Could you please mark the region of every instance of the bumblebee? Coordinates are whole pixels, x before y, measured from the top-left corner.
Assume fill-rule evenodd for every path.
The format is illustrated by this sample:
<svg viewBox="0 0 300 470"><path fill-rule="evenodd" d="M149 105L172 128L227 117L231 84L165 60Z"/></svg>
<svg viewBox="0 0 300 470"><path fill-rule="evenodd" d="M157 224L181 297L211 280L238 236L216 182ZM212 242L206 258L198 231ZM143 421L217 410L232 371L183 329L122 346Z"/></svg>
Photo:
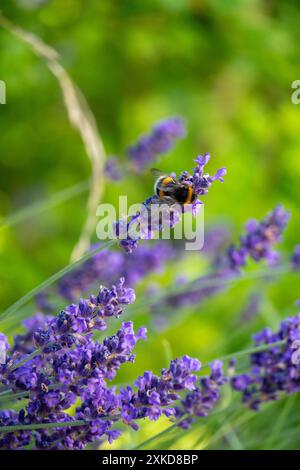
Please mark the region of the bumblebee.
<svg viewBox="0 0 300 470"><path fill-rule="evenodd" d="M179 182L171 176L162 174L158 169L151 169L152 173L156 178L155 182L154 187L155 194L159 197L161 201L170 205L178 203L182 206L193 203L197 197L192 187L186 183Z"/></svg>

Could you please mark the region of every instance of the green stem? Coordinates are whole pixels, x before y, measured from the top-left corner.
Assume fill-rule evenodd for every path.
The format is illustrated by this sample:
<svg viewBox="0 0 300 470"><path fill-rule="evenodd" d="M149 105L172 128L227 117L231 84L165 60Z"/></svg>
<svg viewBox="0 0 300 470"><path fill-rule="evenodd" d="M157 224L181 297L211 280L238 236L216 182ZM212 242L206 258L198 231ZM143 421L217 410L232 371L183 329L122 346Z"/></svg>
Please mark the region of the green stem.
<svg viewBox="0 0 300 470"><path fill-rule="evenodd" d="M86 421L82 420L78 420L74 421L71 421L51 423L39 423L27 425L16 425L0 426L0 433L6 433L18 431L23 430L32 431L30 430L44 429L48 429L62 427L76 427L88 424Z"/></svg>
<svg viewBox="0 0 300 470"><path fill-rule="evenodd" d="M11 372L15 370L23 365L35 357L42 352L40 351L42 350L38 349L29 354L21 360L13 365L10 370Z"/></svg>
<svg viewBox="0 0 300 470"><path fill-rule="evenodd" d="M30 393L33 392L33 393L37 392L36 390L30 391L32 390L22 391L24 392L10 393L12 392L11 388L10 390L6 390L6 393L3 392L3 397L1 394L0 397L0 403L4 401L10 401L24 397L29 398ZM60 387L61 385L60 383L56 383L54 384L49 386L48 388L49 392L51 390L55 390L55 389Z"/></svg>
<svg viewBox="0 0 300 470"><path fill-rule="evenodd" d="M44 211L52 208L87 191L89 189L90 181L86 180L76 184L63 190L58 192L51 196L45 201L34 203L7 217L0 222L0 230L4 228L10 227L22 222L28 218L36 216Z"/></svg>
<svg viewBox="0 0 300 470"><path fill-rule="evenodd" d="M0 398L0 403L2 402L15 400L16 399L26 397L30 394L30 391L27 391L15 393L10 393L13 391L10 389L8 390L7 390L5 394L2 395L1 393Z"/></svg>
<svg viewBox="0 0 300 470"><path fill-rule="evenodd" d="M222 361L226 361L233 358L240 357L245 355L249 355L254 353L263 351L273 347L280 346L286 343L286 340L281 340L276 342L265 344L260 346L254 347L245 350L234 352L236 353L231 353L222 357L217 359ZM202 369L210 366L211 362L213 362L214 361L211 361L207 362L202 365Z"/></svg>

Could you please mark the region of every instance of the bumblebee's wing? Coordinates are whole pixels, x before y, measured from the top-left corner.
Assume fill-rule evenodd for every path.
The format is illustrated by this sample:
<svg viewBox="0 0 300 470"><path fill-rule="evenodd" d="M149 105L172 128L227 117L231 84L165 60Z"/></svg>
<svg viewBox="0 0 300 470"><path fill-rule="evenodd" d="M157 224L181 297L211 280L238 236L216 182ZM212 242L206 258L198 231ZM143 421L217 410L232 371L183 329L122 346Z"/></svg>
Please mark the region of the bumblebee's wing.
<svg viewBox="0 0 300 470"><path fill-rule="evenodd" d="M150 171L153 177L157 179L158 178L163 177L161 176L165 176L165 174L160 170L156 168L151 168Z"/></svg>

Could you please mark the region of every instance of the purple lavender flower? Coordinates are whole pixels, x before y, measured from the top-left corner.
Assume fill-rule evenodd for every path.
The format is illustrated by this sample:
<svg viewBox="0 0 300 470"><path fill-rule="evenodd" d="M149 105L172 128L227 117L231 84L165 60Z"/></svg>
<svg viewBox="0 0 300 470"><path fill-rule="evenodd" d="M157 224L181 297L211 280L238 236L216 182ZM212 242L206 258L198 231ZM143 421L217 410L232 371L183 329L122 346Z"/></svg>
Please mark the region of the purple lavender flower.
<svg viewBox="0 0 300 470"><path fill-rule="evenodd" d="M69 359L67 368L75 370L76 374L69 385L71 391L67 392L66 383L62 381L62 387L52 390L45 383L39 392L33 394L26 409L23 413L25 424L38 423L82 420L85 424L73 428L71 427L33 431L36 448L43 449L82 449L87 443L106 438L110 441L119 437L120 432L111 428L120 418L134 429L138 428L136 421L146 417L152 420L156 420L163 414L170 418L175 414L174 403L180 398L180 393L195 390L196 376L192 373L200 370L200 362L187 356L172 361L168 369L163 369L160 377L155 375L151 372L146 372L136 380L136 391L130 387L123 389L118 393L115 387L108 388L104 378L113 379L112 369L118 369L122 362L131 361L131 351L138 339L145 339L145 329L140 329L135 336L131 322L123 324L117 335L105 339L102 345L91 342L70 351L71 356L66 358L66 354L56 353L52 361L53 369L60 368ZM76 410L74 419L63 411L74 403L77 395L81 396L82 402ZM219 373L216 367L215 373L216 379L220 380ZM87 349L91 344L91 354L87 354ZM15 424L21 422L16 419ZM58 377L53 377L56 382ZM18 448L23 448L21 443Z"/></svg>
<svg viewBox="0 0 300 470"><path fill-rule="evenodd" d="M8 371L6 385L15 390L27 390L29 399L27 407L18 414L5 411L0 414L0 447L9 448L22 448L30 443L30 437L34 438L36 449L83 449L86 444L95 440L107 438L110 442L119 436L120 432L111 428L115 421L115 415L120 416L120 399L115 388L108 388L105 381L113 379L120 366L126 362L133 362L135 356L132 352L137 341L141 339L146 339L146 328L140 328L135 335L132 322L125 322L114 336L106 337L102 343L93 341L90 336L83 344L76 344L75 348L51 351L51 354L40 354L11 372ZM26 432L14 432L1 435L1 425L52 423L53 422L72 421L76 419L83 420L84 425L74 427L55 428ZM77 401L79 396L83 402L77 407L74 418L64 411ZM34 319L27 324L32 327L36 320Z"/></svg>
<svg viewBox="0 0 300 470"><path fill-rule="evenodd" d="M55 349L59 349L66 346L70 348L72 344L84 341L83 336L95 329L102 330L106 329L106 318L112 316L119 317L122 313L125 306L135 302L135 294L133 289L124 287L125 278L121 278L117 284L110 289L101 286L97 296L92 296L88 299L81 299L77 305L71 304L56 317L46 323L46 328L38 328L34 334L34 339L37 346L43 348L43 351L51 353Z"/></svg>
<svg viewBox="0 0 300 470"><path fill-rule="evenodd" d="M285 211L281 205L278 205L273 211L268 214L266 218L259 222L255 220L250 220L246 225L246 234L240 238L240 245L237 247L233 245L228 251L226 259L221 260L227 264L229 264L231 268L239 270L238 269L246 264L247 256L257 262L264 258L270 265L274 265L278 260L278 253L272 250L273 245L281 240L281 235L285 228L290 217L289 212Z"/></svg>
<svg viewBox="0 0 300 470"><path fill-rule="evenodd" d="M273 333L271 329L265 328L254 336L255 346L269 344L271 348L254 353L250 355L251 369L249 373L236 375L231 379L231 384L234 390L242 391L242 399L251 409L258 410L262 402L278 399L282 392L289 394L299 391L300 387L300 361L295 361L295 341L300 346L300 313L297 316L288 318L282 321L277 332ZM272 347L272 343L275 343L279 341L284 341L283 344Z"/></svg>
<svg viewBox="0 0 300 470"><path fill-rule="evenodd" d="M199 385L195 386L193 390L189 393L181 400L180 405L176 407L176 418L181 420L179 425L184 429L189 428L190 424L198 417L206 417L216 405L220 398L220 388L227 382L227 378L223 375L223 363L217 360L212 362L211 367L211 372L209 376L199 379Z"/></svg>
<svg viewBox="0 0 300 470"><path fill-rule="evenodd" d="M236 376L235 376L231 379L231 383L232 387L234 390L243 391L247 389L247 388L251 383L251 378L246 374L240 374Z"/></svg>
<svg viewBox="0 0 300 470"><path fill-rule="evenodd" d="M171 362L169 369L163 369L160 377L155 375L149 371L146 372L136 380L135 384L137 391L130 387L120 390L121 411L121 415L124 421L135 429L139 428L135 420L147 417L151 420L157 420L163 413L168 417L175 415L174 402L180 398L179 392L193 390L197 379L193 372L199 372L201 365L197 359L193 359L188 356L185 356L180 359L176 359Z"/></svg>
<svg viewBox="0 0 300 470"><path fill-rule="evenodd" d="M210 156L207 152L204 156L199 155L195 161L197 165L194 169L193 175L191 175L187 172L183 172L178 179L181 182L189 183L193 188L194 191L197 196L202 196L208 193L209 188L214 181L218 180L224 183L224 178L222 177L226 175L226 168L224 167L220 168L212 177L208 174L204 173L204 168L210 160Z"/></svg>
<svg viewBox="0 0 300 470"><path fill-rule="evenodd" d="M43 429L33 432L35 447L38 450L83 450L85 446L84 436L84 432L79 432L77 428L67 427L62 428L58 427L59 428ZM47 415L48 422L56 422L60 423L67 422L71 422L75 420L75 418L64 412L52 412Z"/></svg>
<svg viewBox="0 0 300 470"><path fill-rule="evenodd" d="M81 406L76 409L75 418L86 421L87 425L81 427L75 433L82 432L81 440L84 444L102 438L106 435L110 443L120 435L121 431L112 430L110 429L114 422L113 416L118 410L119 404L119 400L114 389L109 389L105 387L98 388L93 395L86 397ZM108 416L112 416L112 420L102 419Z"/></svg>
<svg viewBox="0 0 300 470"><path fill-rule="evenodd" d="M64 276L58 283L58 292L64 297L69 300L74 300L83 292L92 288L95 283L100 283L105 281L108 285L114 282L121 277L126 277L123 269L124 259L122 253L106 250L98 252L91 258L86 261L78 268ZM91 250L97 249L97 245L92 245Z"/></svg>
<svg viewBox="0 0 300 470"><path fill-rule="evenodd" d="M169 242L167 244L165 240L139 246L130 256L123 254L124 258L124 265L122 275L125 278L129 285L134 286L142 280L144 279L147 274L155 272L157 273L162 272L167 262L175 258L179 258L179 255Z"/></svg>
<svg viewBox="0 0 300 470"><path fill-rule="evenodd" d="M1 350L3 352L7 352L9 349L10 348L7 337L2 333L0 331L0 342L2 347Z"/></svg>
<svg viewBox="0 0 300 470"><path fill-rule="evenodd" d="M230 240L230 233L229 228L225 225L217 224L211 226L205 227L205 236L204 245L201 251L201 254L214 259L223 251L228 244Z"/></svg>
<svg viewBox="0 0 300 470"><path fill-rule="evenodd" d="M7 337L2 333L0 331L0 370L1 372L1 367L7 363L7 352L10 348ZM0 377L1 379L1 374Z"/></svg>
<svg viewBox="0 0 300 470"><path fill-rule="evenodd" d="M139 172L143 171L148 165L156 160L158 156L167 152L174 146L176 140L185 136L186 131L184 121L178 117L175 117L166 119L155 125L150 134L142 136L137 142L136 144L128 148L127 152L133 163L135 170Z"/></svg>

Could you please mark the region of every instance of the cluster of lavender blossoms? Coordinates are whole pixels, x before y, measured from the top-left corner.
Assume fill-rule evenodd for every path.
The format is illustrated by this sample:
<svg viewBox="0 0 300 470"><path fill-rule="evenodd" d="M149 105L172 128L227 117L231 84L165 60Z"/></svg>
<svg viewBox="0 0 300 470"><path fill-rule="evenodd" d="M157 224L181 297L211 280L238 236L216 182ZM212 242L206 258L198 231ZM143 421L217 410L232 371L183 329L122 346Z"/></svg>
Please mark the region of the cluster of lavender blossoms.
<svg viewBox="0 0 300 470"><path fill-rule="evenodd" d="M273 250L273 245L281 241L281 236L290 218L290 214L279 204L265 219L259 222L254 219L250 220L246 225L246 234L240 238L240 242L239 246L231 246L227 253L227 257L224 261L232 269L237 270L246 265L247 258L251 258L257 262L263 259L271 266L275 265L279 259L279 253Z"/></svg>
<svg viewBox="0 0 300 470"><path fill-rule="evenodd" d="M288 318L282 321L277 332L273 333L270 328L265 328L253 337L255 346L271 345L270 347L262 351L256 352L250 355L250 361L251 367L249 372L243 374L235 375L231 380L233 389L242 392L242 401L248 405L252 410L259 410L262 403L277 400L282 393L291 394L299 391L300 387L300 356L299 352L300 342L300 312L297 316Z"/></svg>
<svg viewBox="0 0 300 470"><path fill-rule="evenodd" d="M135 334L132 322L123 323L115 335L107 337L101 342L94 341L91 334L78 336L69 324L69 334L75 335L75 346L69 348L64 339L67 326L62 327L59 317L48 319L42 328L39 314L27 323L28 331L22 336L27 351L37 351L37 355L31 355L25 364L26 355L10 351L5 335L1 334L9 353L7 361L0 369L1 382L15 392L23 391L23 399L27 399L27 406L18 412L10 409L0 411L0 449L25 449L29 446L36 449L81 450L91 443L101 444L106 438L110 443L121 435L121 429L128 426L134 430L139 430L138 420L145 419L156 420L164 415L183 429L188 429L196 419L207 417L220 402L222 387L226 384L242 394L242 402L257 411L262 403L279 399L283 393L291 394L300 390L300 354L295 358L295 340L300 344L300 314L281 322L279 329L275 334L267 327L254 336L257 351L249 355L250 369L242 374L235 374L233 367L236 361L232 359L225 375L222 361L216 360L211 363L209 376L196 377L201 370L201 362L186 355L171 361L169 368L162 370L160 376L146 370L133 384L119 389L109 386L109 382L115 377L122 364L134 361L133 350L138 340L146 338L146 328L141 328ZM46 336L49 330L54 334L56 343L59 347L36 350L36 337ZM120 292L119 306L126 296L128 304L132 301L132 293ZM75 413L69 413L72 405ZM5 397L5 392L1 391L1 397Z"/></svg>
<svg viewBox="0 0 300 470"><path fill-rule="evenodd" d="M192 391L188 393L176 408L176 418L179 419L179 426L185 429L189 428L192 423L199 417L206 417L213 409L220 400L221 387L228 382L228 378L223 374L223 362L219 360L216 360L211 363L211 371L209 376L200 378L198 382Z"/></svg>
<svg viewBox="0 0 300 470"><path fill-rule="evenodd" d="M132 253L138 247L138 242L142 239L153 239L156 232L160 233L166 228L173 228L180 220L183 212L191 212L195 217L198 212L200 205L204 203L197 198L193 203L182 206L175 203L170 205L166 203L155 194L142 203L139 211L130 217L119 220L115 225L115 233L120 242L120 246L128 253ZM226 173L226 168L222 167L212 176L204 172L204 168L210 159L210 155L206 154L203 156L199 155L195 161L197 165L194 169L193 174L190 174L186 171L182 172L177 179L178 183L191 187L196 196L203 196L207 194L213 182L217 180L224 183L224 176ZM172 173L172 177L176 179L176 175Z"/></svg>
<svg viewBox="0 0 300 470"><path fill-rule="evenodd" d="M55 317L48 317L38 314L25 321L26 333L15 337L15 344L10 349L6 337L1 333L1 341L5 343L7 352L6 362L0 366L1 400L9 402L18 399L26 400L27 404L19 412L8 409L0 410L0 449L22 449L30 446L36 449L83 449L90 443L100 443L106 439L111 442L121 434L120 425L138 429L138 420L146 418L157 420L162 414L173 419L179 411L176 406L186 393L196 390L197 377L193 373L200 371L200 362L187 356L171 361L169 369L163 369L160 376L148 371L138 378L133 386L118 389L108 384L116 375L122 364L134 361L133 350L138 340L146 339L146 330L143 326L135 333L132 322L124 322L115 335L104 338L101 342L95 340L95 332L106 328L108 318L121 316L125 307L135 301L134 289L124 287L124 279L120 279L118 283L110 289L101 287L97 295L68 306ZM73 414L69 411L73 407ZM14 426L21 428L14 430Z"/></svg>
<svg viewBox="0 0 300 470"><path fill-rule="evenodd" d="M168 152L173 148L178 139L185 137L186 133L185 121L179 117L170 117L159 122L153 127L150 133L139 138L137 142L128 148L126 152L129 158L129 169L139 173L156 161L159 156ZM126 168L123 168L116 157L110 157L106 163L105 172L106 176L113 181L117 181L122 178L122 174L126 174Z"/></svg>

